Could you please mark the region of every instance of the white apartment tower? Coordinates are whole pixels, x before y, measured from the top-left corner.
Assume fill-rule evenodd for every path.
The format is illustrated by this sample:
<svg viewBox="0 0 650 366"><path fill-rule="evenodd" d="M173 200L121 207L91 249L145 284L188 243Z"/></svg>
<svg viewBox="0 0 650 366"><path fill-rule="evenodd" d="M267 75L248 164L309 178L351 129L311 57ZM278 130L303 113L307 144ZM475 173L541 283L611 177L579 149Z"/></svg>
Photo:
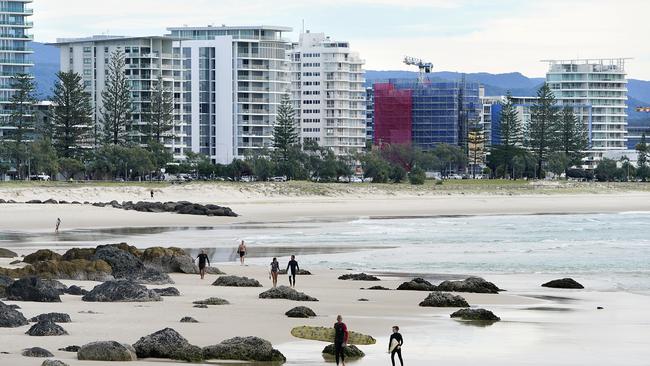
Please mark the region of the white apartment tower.
<svg viewBox="0 0 650 366"><path fill-rule="evenodd" d="M604 152L611 150L626 150L627 138L627 82L625 68L625 58L607 59L548 60L549 69L546 80L560 105L571 106L588 129L590 146L589 151L589 166L593 168L594 162L602 158Z"/></svg>
<svg viewBox="0 0 650 366"><path fill-rule="evenodd" d="M278 108L283 97L289 94L289 65L287 53L291 43L282 37L283 33L290 32L292 28L271 26L209 26L205 27L180 27L168 28L171 37L178 39L174 46L182 58L184 79L182 92L183 96L182 108L186 111L185 117L191 129L191 150L205 154L215 163L228 164L235 157L241 157L273 146L272 137Z"/></svg>
<svg viewBox="0 0 650 366"><path fill-rule="evenodd" d="M325 34L308 32L300 35L299 43L294 43L290 53L291 61L291 95L300 129L302 143L310 140L316 142L322 147L329 148L337 155L355 154L365 148L366 134L366 92L363 66L364 62L357 53L352 52L348 42L330 40Z"/></svg>
<svg viewBox="0 0 650 366"><path fill-rule="evenodd" d="M14 92L12 88L12 77L18 74L31 74L33 65L30 57L33 52L29 46L32 37L27 31L32 28L33 24L26 19L34 13L32 9L25 6L33 0L22 0L8 1L2 0L0 3L0 136L3 135L4 128L7 128L6 122L12 113L10 102Z"/></svg>
<svg viewBox="0 0 650 366"><path fill-rule="evenodd" d="M107 66L113 53L118 50L125 54L125 73L130 81L132 105L132 128L129 135L136 143L146 143L144 131L148 123L147 114L150 110L151 95L161 77L165 89L174 92L175 105L174 128L164 143L173 153L175 158L180 158L184 155L188 140L189 128L185 125L182 115L183 111L179 108L181 95L180 91L182 78L179 55L173 55L173 42L171 38L156 36L144 37L93 36L85 38L59 39L54 45L60 49L60 70L66 72L73 71L82 76L86 91L90 94L93 106L93 115L97 135L101 136L101 113L103 106L101 94L106 85Z"/></svg>

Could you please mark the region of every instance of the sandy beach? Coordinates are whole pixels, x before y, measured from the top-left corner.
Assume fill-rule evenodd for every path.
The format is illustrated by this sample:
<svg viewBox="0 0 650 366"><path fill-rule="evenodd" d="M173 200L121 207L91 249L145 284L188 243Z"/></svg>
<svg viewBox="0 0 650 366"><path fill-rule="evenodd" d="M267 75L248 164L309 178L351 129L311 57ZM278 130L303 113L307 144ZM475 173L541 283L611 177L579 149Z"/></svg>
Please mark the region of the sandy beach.
<svg viewBox="0 0 650 366"><path fill-rule="evenodd" d="M460 294L473 306L491 310L503 320L485 328L448 318L454 308L427 308L418 306L428 293L413 291L373 291L359 289L378 284L393 289L415 275L406 268L399 274L376 273L382 279L379 283L337 280L338 276L349 271L318 266L308 268L314 275L299 277L297 289L321 300L313 303L258 299L258 294L270 286L264 257L247 266L225 263L214 263L227 274L256 278L265 288L235 288L210 286L217 276L209 275L202 282L196 275L170 274L181 297L165 297L162 302L142 303L86 303L77 296L63 295L61 303L4 302L19 305L27 318L48 312L69 313L73 322L61 324L70 335L55 337L31 337L24 334L28 327L0 328L0 353L0 365L40 365L42 360L19 356L22 349L34 346L44 347L70 365L93 365L105 363L77 361L75 353L61 352L58 348L101 340L112 340L133 344L141 337L166 327L174 328L193 344L200 346L212 345L230 337L253 335L267 339L288 358L287 365L327 365L320 352L326 343L296 339L290 335L291 328L300 325L332 326L337 314L342 314L350 329L374 336L378 341L377 345L360 347L367 356L351 365L377 365L390 364L386 349L391 326L399 323L405 338L404 354L408 365L429 365L433 362L449 365L647 365L650 353L647 348L650 326L642 313L650 304L650 297L645 293L588 290L601 284L584 281L586 290L541 289L540 284L553 278L549 274L497 275L484 277L508 291L497 294ZM63 218L62 231L82 229L152 227L228 227L245 232L247 225L305 222L314 224L358 218L454 216L459 215L503 215L637 212L650 211L650 192L639 190L556 191L552 188L539 190L441 191L416 189L391 191L368 186L310 193L292 186L282 188L275 184L254 186L192 184L185 186L163 186L155 188L156 201L187 201L228 206L241 216L234 218L193 216L164 213L144 213L80 205L0 204L0 233L51 232L57 216ZM149 186L101 187L0 187L0 198L22 202L32 199L53 199L72 201L148 200ZM319 316L311 319L289 319L283 313L297 305L310 306ZM212 296L226 298L232 304L201 309L192 307L192 302ZM168 360L147 359L129 363L134 365L177 364ZM63 280L66 285L75 284L89 290L99 283ZM18 245L13 248L20 255L28 254L38 248L22 248ZM179 323L183 316L195 317L200 323ZM11 258L0 259L0 267L11 268ZM437 276L457 279L462 274ZM286 266L287 256L281 256L279 261ZM280 284L286 284L286 276L280 276ZM57 247L58 252L63 253L68 247Z"/></svg>

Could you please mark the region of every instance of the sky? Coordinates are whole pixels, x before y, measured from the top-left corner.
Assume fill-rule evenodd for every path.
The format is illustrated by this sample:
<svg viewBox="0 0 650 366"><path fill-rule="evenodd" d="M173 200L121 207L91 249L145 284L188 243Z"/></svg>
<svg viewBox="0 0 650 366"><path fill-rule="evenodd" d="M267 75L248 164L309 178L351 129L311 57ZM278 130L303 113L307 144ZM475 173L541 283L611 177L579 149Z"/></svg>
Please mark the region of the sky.
<svg viewBox="0 0 650 366"><path fill-rule="evenodd" d="M540 60L556 59L632 57L626 64L629 78L650 80L650 20L650 1L646 0L305 0L33 0L35 41L52 42L57 38L89 36L95 34L126 35L162 35L169 26L242 25L276 25L293 27L294 31L286 36L296 42L303 25L312 32L323 32L337 40L349 41L352 48L366 60L366 70L415 70L403 64L402 59L406 55L420 58L433 63L435 71L482 72L498 73L519 72L530 77L543 77L548 66Z"/></svg>

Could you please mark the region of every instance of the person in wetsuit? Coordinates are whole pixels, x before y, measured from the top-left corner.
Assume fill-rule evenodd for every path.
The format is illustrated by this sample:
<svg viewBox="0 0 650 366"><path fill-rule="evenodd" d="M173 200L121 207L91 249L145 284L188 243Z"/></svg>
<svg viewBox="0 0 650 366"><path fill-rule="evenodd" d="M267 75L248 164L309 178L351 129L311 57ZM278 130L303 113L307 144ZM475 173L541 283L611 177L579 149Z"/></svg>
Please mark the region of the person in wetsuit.
<svg viewBox="0 0 650 366"><path fill-rule="evenodd" d="M335 333L334 346L335 344L335 356L336 364L339 365L339 360L341 361L343 366L345 366L345 362L344 349L348 340L348 332L346 324L342 322L343 319L341 315L337 315L337 321L334 325Z"/></svg>
<svg viewBox="0 0 650 366"><path fill-rule="evenodd" d="M397 353L400 363L400 365L403 366L403 361L401 351L401 347L403 344L403 338L399 331L399 326L393 326L392 329L393 332L390 337L389 342L389 351L391 354L391 361L393 366L395 366L395 356ZM391 351L390 348L393 341L394 340L398 342L398 346Z"/></svg>
<svg viewBox="0 0 650 366"><path fill-rule="evenodd" d="M205 250L202 250L198 257L197 256L199 270L201 279L204 279L206 263L206 261L209 267L210 263L209 258L205 252Z"/></svg>
<svg viewBox="0 0 650 366"><path fill-rule="evenodd" d="M277 258L274 257L271 263L271 267L270 271L272 279L273 284L273 288L275 288L277 285L277 280L279 269L279 261L278 263Z"/></svg>
<svg viewBox="0 0 650 366"><path fill-rule="evenodd" d="M299 267L298 263L295 259L295 255L292 255L287 267L287 273L289 277L290 286L295 288L296 280L296 275L299 271Z"/></svg>

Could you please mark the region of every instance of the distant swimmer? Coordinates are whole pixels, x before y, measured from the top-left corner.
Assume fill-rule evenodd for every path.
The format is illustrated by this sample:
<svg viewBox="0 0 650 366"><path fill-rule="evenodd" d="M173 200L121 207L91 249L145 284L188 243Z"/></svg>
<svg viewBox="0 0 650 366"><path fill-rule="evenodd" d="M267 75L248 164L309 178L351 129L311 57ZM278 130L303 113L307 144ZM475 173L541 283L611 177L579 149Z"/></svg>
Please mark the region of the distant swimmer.
<svg viewBox="0 0 650 366"><path fill-rule="evenodd" d="M243 239L238 247L238 251L237 249L240 259L240 264L243 265L244 265L244 261L247 250L244 240Z"/></svg>
<svg viewBox="0 0 650 366"><path fill-rule="evenodd" d="M55 233L58 233L59 232L59 228L61 223L61 219L59 218L57 218L55 225Z"/></svg>
<svg viewBox="0 0 650 366"><path fill-rule="evenodd" d="M199 270L201 279L204 279L206 263L207 261L207 265L210 266L210 263L209 258L206 253L205 250L201 250L201 253L197 256Z"/></svg>
<svg viewBox="0 0 650 366"><path fill-rule="evenodd" d="M279 261L278 263L277 258L274 257L271 263L271 270L270 268L273 285L274 289L277 285L277 281L279 269Z"/></svg>
<svg viewBox="0 0 650 366"><path fill-rule="evenodd" d="M151 188L150 193L151 199L155 198L154 197L154 190L152 189Z"/></svg>
<svg viewBox="0 0 650 366"><path fill-rule="evenodd" d="M401 351L401 347L403 344L403 338L399 331L399 326L392 326L392 333L390 337L389 344L389 353L391 354L391 358L392 366L395 366L395 356L397 353L400 363L400 365L403 366L403 361Z"/></svg>
<svg viewBox="0 0 650 366"><path fill-rule="evenodd" d="M287 273L289 277L290 286L295 288L296 280L296 276L299 270L299 266L297 261L295 259L295 255L291 255L291 259L288 263L287 269Z"/></svg>
<svg viewBox="0 0 650 366"><path fill-rule="evenodd" d="M335 347L335 356L336 364L339 365L339 359L343 366L345 366L345 362L344 349L348 341L348 332L346 324L342 321L343 319L341 315L337 315L337 321L334 325L335 335L334 343Z"/></svg>

